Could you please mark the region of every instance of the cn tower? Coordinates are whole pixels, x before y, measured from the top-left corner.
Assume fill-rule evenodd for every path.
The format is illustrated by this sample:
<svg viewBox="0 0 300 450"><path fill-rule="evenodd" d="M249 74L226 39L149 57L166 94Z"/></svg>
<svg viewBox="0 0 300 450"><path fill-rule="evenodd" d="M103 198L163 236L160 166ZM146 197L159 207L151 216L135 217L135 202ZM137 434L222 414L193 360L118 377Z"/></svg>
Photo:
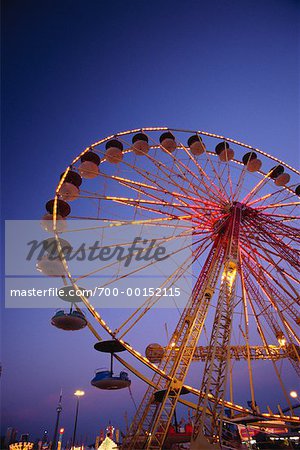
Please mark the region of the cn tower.
<svg viewBox="0 0 300 450"><path fill-rule="evenodd" d="M51 448L52 450L56 450L57 437L59 424L60 414L62 410L62 388L60 393L59 400L56 410L57 412L57 414L55 426L53 438Z"/></svg>

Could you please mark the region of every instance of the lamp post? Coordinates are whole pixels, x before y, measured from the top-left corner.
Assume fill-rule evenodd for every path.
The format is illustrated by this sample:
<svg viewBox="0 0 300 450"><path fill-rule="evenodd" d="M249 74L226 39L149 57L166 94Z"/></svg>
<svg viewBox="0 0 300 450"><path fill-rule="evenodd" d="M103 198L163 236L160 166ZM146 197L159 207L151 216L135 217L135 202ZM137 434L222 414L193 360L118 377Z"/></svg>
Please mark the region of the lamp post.
<svg viewBox="0 0 300 450"><path fill-rule="evenodd" d="M75 446L76 433L78 416L79 407L79 403L80 397L84 396L85 394L85 392L81 390L76 390L74 394L77 397L76 410L75 418L73 436L72 442L72 446L73 450Z"/></svg>

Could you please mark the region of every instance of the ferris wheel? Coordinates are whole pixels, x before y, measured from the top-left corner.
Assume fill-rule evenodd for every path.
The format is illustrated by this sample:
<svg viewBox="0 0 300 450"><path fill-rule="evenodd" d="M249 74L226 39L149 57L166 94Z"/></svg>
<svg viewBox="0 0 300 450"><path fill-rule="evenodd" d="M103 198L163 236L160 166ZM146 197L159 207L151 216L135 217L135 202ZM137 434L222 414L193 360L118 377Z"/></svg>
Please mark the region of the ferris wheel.
<svg viewBox="0 0 300 450"><path fill-rule="evenodd" d="M110 370L99 370L92 382L94 386L105 389L119 389L130 386L128 374L122 370L119 376L114 376L113 361L117 360L136 376L145 382L146 390L122 444L123 449L166 449L177 406L184 405L194 410L192 428L189 433L190 449L219 448L226 443L226 421L236 423L245 416L254 415L262 420L286 420L299 425L299 419L293 411L284 375L293 371L297 377L300 373L300 355L297 328L300 324L299 305L299 273L300 249L299 220L300 172L273 156L230 138L202 131L173 129L164 127L148 127L113 134L92 144L77 156L62 174L57 186L55 197L47 202L43 225L49 231L54 231L60 259L54 262L45 257L37 265L45 275L63 277L65 295L60 298L72 302L70 312L59 311L52 319L52 324L66 330L82 329L87 325L97 340L96 350L111 354ZM120 234L131 225L139 225L141 240L146 229L149 236L155 232L159 245L171 243L170 265L153 290L141 289L129 293L135 298L134 306L112 315L108 308L93 304L94 298L81 292L74 298L67 295L70 291L86 284L99 288L117 289L133 273L142 279L149 269L149 261L143 260L132 270L120 271L120 261L113 263L117 268L114 276L100 278L109 265L102 262L95 268L77 275L65 255L70 251L66 230L75 220L83 220L84 226L76 229L76 233L98 228L99 235L117 228ZM268 405L260 405L257 373L255 368L258 363L273 375L275 384L290 408L285 415L280 407L274 411ZM170 321L172 328L164 345L160 326ZM167 294L175 306L164 310L158 306ZM240 383L244 385L245 397L238 392ZM184 304L177 305L185 289ZM142 336L146 336L148 344L144 349ZM83 314L81 304L87 308L89 315ZM101 328L109 338L102 340ZM270 399L274 394L274 387L270 386ZM183 292L174 291L179 284ZM120 351L129 356L120 357Z"/></svg>

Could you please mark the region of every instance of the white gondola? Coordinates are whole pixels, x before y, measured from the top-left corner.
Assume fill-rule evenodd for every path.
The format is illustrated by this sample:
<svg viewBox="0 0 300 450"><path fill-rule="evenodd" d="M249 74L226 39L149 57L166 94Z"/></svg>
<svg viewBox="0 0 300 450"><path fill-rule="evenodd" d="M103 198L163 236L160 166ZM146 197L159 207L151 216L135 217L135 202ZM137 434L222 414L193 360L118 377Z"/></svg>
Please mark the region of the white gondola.
<svg viewBox="0 0 300 450"><path fill-rule="evenodd" d="M196 134L190 137L187 142L191 152L194 156L198 156L204 153L205 151L205 146L200 136Z"/></svg>
<svg viewBox="0 0 300 450"><path fill-rule="evenodd" d="M252 160L247 164L247 170L252 173L260 170L261 166L262 166L262 162L259 158Z"/></svg>
<svg viewBox="0 0 300 450"><path fill-rule="evenodd" d="M275 181L275 185L280 186L285 186L290 180L290 175L286 173L283 173L276 177Z"/></svg>
<svg viewBox="0 0 300 450"><path fill-rule="evenodd" d="M229 144L227 142L223 141L224 142L220 142L215 148L215 151L219 158L222 162L226 162L232 160L234 157L234 150L230 148Z"/></svg>
<svg viewBox="0 0 300 450"><path fill-rule="evenodd" d="M54 232L53 215L48 213L42 217L41 221L41 225L44 230L50 233ZM58 232L62 232L66 230L67 228L67 223L65 219L61 216L57 214L56 221L56 229Z"/></svg>
<svg viewBox="0 0 300 450"><path fill-rule="evenodd" d="M145 351L145 354L147 358L151 362L156 364L161 362L162 359L164 354L164 349L160 344L156 343L152 343L148 345Z"/></svg>
<svg viewBox="0 0 300 450"><path fill-rule="evenodd" d="M57 328L67 331L76 331L85 328L87 325L87 321L83 313L76 311L65 312L64 310L60 309L54 315L51 320L51 324Z"/></svg>
<svg viewBox="0 0 300 450"><path fill-rule="evenodd" d="M149 151L148 137L143 133L139 133L135 135L134 135L132 139L132 151L137 155L144 155L148 153Z"/></svg>
<svg viewBox="0 0 300 450"><path fill-rule="evenodd" d="M119 376L115 376L113 372L113 357L114 353L122 352L125 351L125 347L117 340L109 340L105 341L101 341L95 344L94 348L98 351L106 353L110 353L110 370L106 369L100 369L96 370L94 378L91 380L91 384L96 387L100 389L111 390L116 390L125 388L130 386L131 382L128 376L127 372L123 371L120 372Z"/></svg>
<svg viewBox="0 0 300 450"><path fill-rule="evenodd" d="M37 262L36 267L38 271L42 273L46 276L55 277L61 277L66 275L66 271L65 270L62 262L59 258L55 259L50 258L46 255L45 255Z"/></svg>
<svg viewBox="0 0 300 450"><path fill-rule="evenodd" d="M275 179L280 175L284 173L284 167L281 165L276 165L278 166L274 166L270 171L270 178Z"/></svg>
<svg viewBox="0 0 300 450"><path fill-rule="evenodd" d="M71 183L67 182L64 182L61 187L59 191L60 197L64 200L68 201L72 201L76 200L79 196L80 191L79 191L78 187L77 187Z"/></svg>
<svg viewBox="0 0 300 450"><path fill-rule="evenodd" d="M169 152L173 152L176 150L177 146L175 139L175 138L171 132L166 132L162 134L159 139L161 146Z"/></svg>
<svg viewBox="0 0 300 450"><path fill-rule="evenodd" d="M98 166L94 163L90 161L84 161L79 165L78 170L81 176L86 179L91 179L96 178L99 174L99 170Z"/></svg>
<svg viewBox="0 0 300 450"><path fill-rule="evenodd" d="M91 179L95 178L99 175L99 171L100 157L95 153L91 151L90 151L85 153L85 154L81 156L81 163L78 168L79 173L83 178L87 179Z"/></svg>
<svg viewBox="0 0 300 450"><path fill-rule="evenodd" d="M131 381L128 376L128 372L122 371L120 372L119 376L114 376L111 370L105 369L97 369L94 377L91 381L91 384L95 387L106 390L117 390L126 388L131 385Z"/></svg>
<svg viewBox="0 0 300 450"><path fill-rule="evenodd" d="M258 159L257 156L255 152L249 152L245 154L242 159L243 164L244 164L249 172L255 172L261 169L262 164L261 160Z"/></svg>
<svg viewBox="0 0 300 450"><path fill-rule="evenodd" d="M115 140L111 140L106 143L106 150L105 157L108 162L115 164L117 164L121 162L123 158L123 152L122 154L123 149L123 145L121 142L114 139Z"/></svg>
<svg viewBox="0 0 300 450"><path fill-rule="evenodd" d="M56 213L62 217L64 218L66 217L70 214L71 210L71 208L68 203L63 200L58 198L56 201ZM55 205L55 199L52 199L48 201L45 206L48 213L53 214Z"/></svg>

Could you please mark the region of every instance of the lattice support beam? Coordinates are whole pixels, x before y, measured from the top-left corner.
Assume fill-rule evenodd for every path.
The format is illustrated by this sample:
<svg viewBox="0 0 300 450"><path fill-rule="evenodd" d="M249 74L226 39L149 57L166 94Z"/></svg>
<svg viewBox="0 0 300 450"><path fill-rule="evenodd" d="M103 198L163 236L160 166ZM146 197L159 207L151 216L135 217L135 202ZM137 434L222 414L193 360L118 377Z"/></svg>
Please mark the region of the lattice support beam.
<svg viewBox="0 0 300 450"><path fill-rule="evenodd" d="M239 241L240 227L242 216L242 204L236 203L233 210L226 237L226 246L225 263L212 331L209 347L212 349L212 354L210 359L206 360L202 382L200 390L205 394L199 398L198 408L193 433L191 444L191 449L202 449L217 445L219 447L222 433L224 410L224 406L220 401L224 400L230 363L230 343L231 335L236 283L236 277L239 270ZM215 358L218 347L224 349L219 358ZM211 402L210 397L212 394L220 403Z"/></svg>

